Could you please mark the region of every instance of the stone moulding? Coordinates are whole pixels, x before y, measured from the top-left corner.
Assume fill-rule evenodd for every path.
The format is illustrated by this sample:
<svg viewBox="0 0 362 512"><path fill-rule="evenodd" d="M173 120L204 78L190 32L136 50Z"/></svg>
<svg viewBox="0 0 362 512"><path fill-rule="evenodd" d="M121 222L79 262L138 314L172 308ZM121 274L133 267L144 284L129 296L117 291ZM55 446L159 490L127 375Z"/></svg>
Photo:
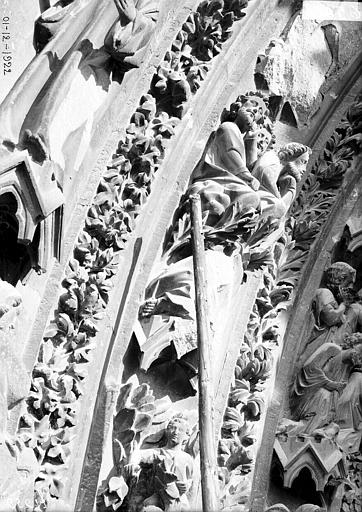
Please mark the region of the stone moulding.
<svg viewBox="0 0 362 512"><path fill-rule="evenodd" d="M163 152L162 141L172 136L177 120L164 113L156 117L156 105L152 97L146 96L142 101L132 121L135 127L143 129L149 127L155 136L152 142L149 137L136 135L126 140L127 150L123 147L105 174L74 253L63 281L64 292L59 299L58 313L46 332L33 375L33 381L28 403L29 411L20 421L20 433L34 449L43 466L38 481L38 506L49 489L51 495L57 498L61 495L62 475L69 454L70 428L74 426L75 405L82 392L81 384L86 375L84 365L89 359L89 353L92 347L90 340L95 337L98 323L108 300L109 281L116 271L116 261L113 252L122 249L132 229L137 211L148 195L154 171ZM240 10L246 6L246 2L223 3L219 2L202 2L195 24L187 29L188 35L195 36L195 53L204 51L195 34L210 29L212 33L213 51L207 55L210 59L219 52L218 41L223 42L229 36L232 22L240 17ZM207 27L202 27L202 16L209 17ZM224 31L217 28L226 16ZM127 183L123 183L123 176L128 176ZM136 159L136 165L132 166L132 158ZM138 182L131 179L137 176Z"/></svg>
<svg viewBox="0 0 362 512"><path fill-rule="evenodd" d="M151 194L150 201L141 212L137 230L138 242L132 241L134 250L128 252L128 260L123 263L127 269L124 278L119 275L117 288L122 291L125 286L130 287L125 302L125 295L118 292L117 296L121 306L113 311L118 317L117 334L113 334L111 351L107 357L107 375L99 388L95 414L92 421L98 423L98 431L92 429L87 452L88 460L85 464L82 477L83 489L79 494L79 508L86 506L91 507L93 503L93 489L97 484L97 468L101 463L99 455L105 434L102 429L107 430L114 401L114 388L119 385L121 377L119 362L123 358L126 347L125 341L131 337L134 320L137 318L137 312L141 296L147 284L147 277L150 271L150 264L156 256L155 237L157 237L161 246L164 231L187 181L188 174L201 156L201 147L195 140L194 130L199 129L207 121L201 132L204 142L220 114L221 106L226 105L232 92L243 78L243 72L240 68L236 48L240 48L241 33L235 41L238 45L230 48L231 65L228 60L219 61L219 66L211 72L215 82L208 82L203 90L207 103L215 101L216 92L226 74L229 78L228 85L222 88L222 93L218 98L218 105L211 114L206 115L206 104L194 104L194 109L190 118L186 117L179 130L178 136L173 150L186 156L180 173L180 162L173 161L169 152L162 167L174 176L176 185L170 190L170 182L167 175L158 174L155 182L162 197L172 193L172 197L167 198L167 210L160 204L159 197ZM265 10L261 16L259 7L253 11L254 19L247 17L246 22L250 30L247 35L249 44L254 40L254 22L260 23L260 30L268 15ZM272 19L279 31L289 18L289 7L280 12L278 17ZM255 57L248 46L246 53L246 61L251 69ZM151 231L146 227L150 218L155 216L158 221ZM192 152L190 156L185 155L185 149ZM91 421L89 414L84 421ZM266 39L270 36L263 33ZM270 31L274 29L269 25ZM273 7L268 4L268 9ZM222 81L217 83L217 78Z"/></svg>
<svg viewBox="0 0 362 512"><path fill-rule="evenodd" d="M300 278L315 271L310 266L316 264L316 257L323 263L318 272L319 278L315 279L314 291L320 280L327 253L325 246L331 244L331 238L327 238L333 231L337 235L342 228L341 223L335 220L339 212L345 219L347 210L350 212L357 199L356 188L358 184L361 147L360 142L360 128L358 118L361 107L361 101L359 96L347 111L332 135L328 140L322 153L314 164L290 213L287 228L290 248L278 272L273 297L284 297L285 305L290 312L288 325L284 339L283 356L284 360L295 359L298 351L294 349L293 356L286 341L292 334L292 323L296 314L296 306L301 296L304 301L304 295L308 280ZM265 490L270 462L265 462L265 446L273 438L269 432L259 452L250 503L252 512L262 511L265 503ZM276 384L274 395L270 394L268 399L269 405L264 417L265 430L272 428L281 411L280 403L286 388L285 382L289 382L292 369L288 368L288 375L280 375L280 364L275 366ZM264 457L263 462L261 467L260 457ZM272 449L267 454L271 458ZM278 380L283 378L284 385ZM303 325L298 328L303 332Z"/></svg>
<svg viewBox="0 0 362 512"><path fill-rule="evenodd" d="M19 152L0 160L1 169L0 172L0 182L1 194L10 193L15 197L18 207L16 214L19 226L18 239L23 243L30 243L33 238L35 230L39 222L43 220L64 203L64 199L62 193L54 181L49 180L49 182L40 178L37 166L30 161L26 152Z"/></svg>

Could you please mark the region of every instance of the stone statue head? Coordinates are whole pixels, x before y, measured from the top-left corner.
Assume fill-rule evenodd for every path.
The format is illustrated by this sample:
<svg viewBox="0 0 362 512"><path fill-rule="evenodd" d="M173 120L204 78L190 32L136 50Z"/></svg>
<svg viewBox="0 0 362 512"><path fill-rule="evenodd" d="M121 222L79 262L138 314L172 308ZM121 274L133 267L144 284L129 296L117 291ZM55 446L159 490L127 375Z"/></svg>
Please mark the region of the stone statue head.
<svg viewBox="0 0 362 512"><path fill-rule="evenodd" d="M181 413L176 413L170 420L167 426L166 431L167 444L172 446L176 446L182 444L186 440L189 435L189 426L188 419Z"/></svg>
<svg viewBox="0 0 362 512"><path fill-rule="evenodd" d="M275 137L266 127L262 127L259 131L258 129L257 138L257 144L258 156L260 156L264 154L268 149L269 148L273 146L275 142Z"/></svg>
<svg viewBox="0 0 362 512"><path fill-rule="evenodd" d="M295 178L297 182L300 181L306 169L309 159L309 157L312 151L309 147L299 143L291 142L281 147L278 152L278 156L283 168L280 176L290 175Z"/></svg>
<svg viewBox="0 0 362 512"><path fill-rule="evenodd" d="M296 512L326 512L326 509L314 504L306 504L299 506L296 510Z"/></svg>
<svg viewBox="0 0 362 512"><path fill-rule="evenodd" d="M356 274L356 270L348 264L344 262L335 262L327 269L326 274L326 279L327 285L334 287L346 287L351 286L355 282Z"/></svg>
<svg viewBox="0 0 362 512"><path fill-rule="evenodd" d="M346 334L344 337L342 345L342 350L350 350L350 359L354 367L355 366L362 366L362 333L356 332L358 333Z"/></svg>
<svg viewBox="0 0 362 512"><path fill-rule="evenodd" d="M260 94L256 93L248 93L245 95L240 95L235 102L231 104L229 112L224 117L223 121L232 121L236 123L242 133L244 133L252 128L253 123L260 123L264 117L268 115L268 111L267 98Z"/></svg>

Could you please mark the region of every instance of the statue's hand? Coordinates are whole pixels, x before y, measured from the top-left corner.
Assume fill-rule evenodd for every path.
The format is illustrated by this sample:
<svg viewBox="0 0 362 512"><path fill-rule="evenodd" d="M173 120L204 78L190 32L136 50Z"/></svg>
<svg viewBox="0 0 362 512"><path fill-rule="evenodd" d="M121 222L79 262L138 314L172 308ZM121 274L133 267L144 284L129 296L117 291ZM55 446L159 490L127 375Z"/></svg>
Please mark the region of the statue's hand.
<svg viewBox="0 0 362 512"><path fill-rule="evenodd" d="M126 478L129 479L137 475L138 472L140 468L141 467L137 464L128 464L123 467L123 473Z"/></svg>
<svg viewBox="0 0 362 512"><path fill-rule="evenodd" d="M249 184L251 188L255 191L257 191L260 187L260 183L258 179L254 178L253 178L251 182Z"/></svg>
<svg viewBox="0 0 362 512"><path fill-rule="evenodd" d="M4 304L0 304L0 318L5 314L9 312L10 308L8 305Z"/></svg>
<svg viewBox="0 0 362 512"><path fill-rule="evenodd" d="M187 482L182 481L178 480L177 482L176 480L176 485L180 493L181 494L185 494L187 492L188 488Z"/></svg>
<svg viewBox="0 0 362 512"><path fill-rule="evenodd" d="M336 391L338 391L338 393L341 393L343 391L347 384L347 382L335 382L333 386Z"/></svg>
<svg viewBox="0 0 362 512"><path fill-rule="evenodd" d="M260 131L257 124L254 122L253 122L250 127L250 128L246 133L244 139L253 139L257 138Z"/></svg>
<svg viewBox="0 0 362 512"><path fill-rule="evenodd" d="M137 12L134 2L134 0L114 0L114 2L118 11L120 17L120 21L125 23L126 24L135 20Z"/></svg>
<svg viewBox="0 0 362 512"><path fill-rule="evenodd" d="M141 319L144 318L148 318L155 314L156 307L158 304L158 299L147 299L141 306L139 310L139 316Z"/></svg>

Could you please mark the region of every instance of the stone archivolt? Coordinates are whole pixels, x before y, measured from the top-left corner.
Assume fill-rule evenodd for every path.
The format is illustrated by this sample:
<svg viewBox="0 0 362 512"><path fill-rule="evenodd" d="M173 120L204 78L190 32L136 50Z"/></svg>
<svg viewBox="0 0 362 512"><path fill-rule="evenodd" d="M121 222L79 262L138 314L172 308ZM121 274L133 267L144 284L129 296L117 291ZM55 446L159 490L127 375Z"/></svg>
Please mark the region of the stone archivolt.
<svg viewBox="0 0 362 512"><path fill-rule="evenodd" d="M308 161L310 150L305 145L292 143L281 148L278 155L267 147L272 143L272 124L267 114L267 104L262 96L250 93L239 97L223 115L223 123L210 137L203 155L191 176L189 189L182 199L164 243L164 253L146 292L146 300L140 309L141 324L145 332L140 348L144 352L141 367L146 370L151 366L168 346L172 345L181 364L188 365L191 382L196 369L195 352L196 348L193 297L193 272L190 263L190 221L188 209L188 195L200 192L203 215L204 232L209 280L209 305L212 321L211 326L213 350L222 363L224 356L221 337L228 327L217 312L232 309L233 294L232 283L236 280L241 285L243 273L264 269L264 275L250 322L249 330L238 361L222 428L222 437L219 444L220 476L225 485L221 492L222 508L244 503L252 481L240 477L251 472L255 455L254 446L257 435L255 426L261 416L264 404L264 383L270 375L272 359L271 350L277 341L275 319L278 310L277 303L272 305L268 296L277 266L273 256L284 236L284 217L295 195L296 183L300 180ZM110 504L113 481L109 480L104 493L106 506ZM126 458L121 464L120 477L127 487L129 482L123 468L128 463ZM127 509L127 497L113 494L113 498ZM220 364L215 365L215 383L223 370ZM196 506L195 496L190 495L191 509Z"/></svg>
<svg viewBox="0 0 362 512"><path fill-rule="evenodd" d="M267 388L273 376L274 355L283 333L283 311L291 304L301 270L318 232L324 224L346 174L361 149L358 116L360 102L354 107L328 143L324 155L307 178L295 204L296 186L307 163L309 152L307 146L289 145L277 154L271 150L272 124L266 114L266 104L260 95L247 94L239 97L229 112L224 113L221 126L210 139L199 165L194 172L188 192L199 192L202 198L206 246L209 264L230 269L227 273L215 272L215 296L238 279L240 290L243 274L246 281L253 275L259 275L257 298L246 305L251 311L246 333L241 345L228 398L218 412L221 435L218 447L222 506L246 510L268 393ZM48 326L33 373L26 413L20 419L17 441L22 455L30 453L35 464L31 465L31 479L40 465L35 485L35 510L44 510L52 499L61 499L70 453L73 428L77 422L77 409L87 377L87 368L101 320L106 310L113 277L118 270L117 258L134 229L137 217L150 192L155 173L161 164L179 120L187 110L191 96L197 93L213 59L230 36L233 23L243 16L247 1L212 1L201 2L197 11L191 13L153 77L149 93L143 96L128 128L102 178L62 282L62 289L54 319ZM168 409L169 398L157 399L149 385L132 381L121 388L113 424L113 454L115 467L102 489L99 506L125 507L129 505L136 511L147 505L158 506L166 510L176 510L197 502L197 477L193 487L186 483L185 469L197 455L197 424L184 447L186 429L170 449L171 430L175 423L183 423L182 417L170 423L171 416L177 417L177 410ZM183 357L193 387L196 366L192 301L192 271L188 261L189 225L186 195L175 215L175 221L166 237L164 257L166 272L165 287L158 274L148 288L140 314L143 325L153 316L167 317L161 339L153 332L151 353L144 356L148 368L172 340L179 358ZM24 125L22 143L39 162L52 160L48 137L35 133ZM310 443L311 458L318 461L316 444L321 436L321 445L335 448L333 433L322 431ZM182 301L173 301L169 275L172 265L184 267L175 271L175 296L182 297ZM339 458L329 471L336 480L346 475ZM115 30L109 33L111 53L117 60L118 37ZM349 456L349 474L357 473L355 453ZM145 444L153 442L152 457L143 459ZM234 154L218 161L219 153L226 147ZM142 470L137 476L129 467L135 459ZM83 7L83 2L65 5L65 11ZM220 328L216 322L211 327L216 339L220 339ZM146 7L154 28L155 9ZM316 505L307 505L297 511L318 510ZM238 112L253 115L251 120L241 119ZM346 493L343 503L358 501ZM232 291L222 299L232 304ZM251 122L247 129L241 129L242 122ZM192 470L187 469L187 480L191 480ZM145 340L152 336L146 327Z"/></svg>
<svg viewBox="0 0 362 512"><path fill-rule="evenodd" d="M126 138L120 142L119 147L103 176L87 218L85 227L80 236L62 282L63 289L54 321L47 327L34 370L30 393L27 401L28 411L19 421L19 438L34 451L41 468L35 485L36 493L36 509L46 506L50 497L60 498L66 473L66 462L70 455L71 428L76 424L76 413L77 403L82 393L82 386L87 373L86 364L91 357L92 341L98 331L97 322L103 317L111 286L111 279L117 268L117 252L124 248L140 208L150 193L150 186L163 157L167 140L172 137L179 118L169 115L167 105L171 103L175 109L175 96L177 100L176 115L180 117L191 94L177 94L179 78L175 81L174 73L181 75L182 87L196 93L200 82L205 78L208 67L201 58L210 63L213 57L219 53L222 44L231 34L231 25L242 16L247 2L212 2L202 2L197 12L190 15L165 58L153 80L150 93L142 98L127 130ZM41 160L49 156L46 137L34 138L27 133L30 151L33 139L36 147L35 157ZM163 65L170 69L165 78L164 72L161 85L159 78ZM75 2L75 7L82 7L81 2Z"/></svg>
<svg viewBox="0 0 362 512"><path fill-rule="evenodd" d="M356 272L348 263L336 262L327 270L323 285L318 289L311 305L314 313L314 327L303 347L290 397L291 419L284 419L279 426L275 448L276 456L283 469L283 480L285 488L291 488L298 475L307 468L319 494L318 500L328 509L357 510L360 505L359 479L356 470L360 463L361 422L359 418L361 407L360 361L361 337L361 309L360 298L354 286ZM356 173L356 162L361 150L359 139L360 128L358 114L361 105L358 98L327 143L324 153L316 163L292 209L288 232L295 238L295 243L280 271L276 294L289 291L298 282L301 269L307 259L307 254L329 216L331 207L344 184L347 170L351 182L358 177Z"/></svg>

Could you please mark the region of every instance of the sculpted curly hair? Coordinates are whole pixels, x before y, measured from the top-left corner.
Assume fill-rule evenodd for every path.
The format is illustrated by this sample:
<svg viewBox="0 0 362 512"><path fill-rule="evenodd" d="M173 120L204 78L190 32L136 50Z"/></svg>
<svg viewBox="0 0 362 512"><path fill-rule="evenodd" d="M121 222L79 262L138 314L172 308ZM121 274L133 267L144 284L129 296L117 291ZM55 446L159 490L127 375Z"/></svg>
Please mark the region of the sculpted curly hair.
<svg viewBox="0 0 362 512"><path fill-rule="evenodd" d="M278 157L282 163L288 163L293 161L305 153L311 154L313 150L307 146L300 143L295 142L291 142L281 147L278 152Z"/></svg>
<svg viewBox="0 0 362 512"><path fill-rule="evenodd" d="M225 109L222 114L221 119L222 122L229 121L234 121L240 108L246 103L254 98L259 103L264 103L265 109L264 115L267 116L269 115L268 106L268 97L258 91L254 92L251 91L239 96L235 99L237 100L231 104L229 110Z"/></svg>
<svg viewBox="0 0 362 512"><path fill-rule="evenodd" d="M184 424L186 427L186 434L188 435L190 434L190 430L189 421L187 417L183 413L179 412L179 413L174 414L169 421L167 425L167 427L168 427L174 423L176 421L184 423Z"/></svg>

